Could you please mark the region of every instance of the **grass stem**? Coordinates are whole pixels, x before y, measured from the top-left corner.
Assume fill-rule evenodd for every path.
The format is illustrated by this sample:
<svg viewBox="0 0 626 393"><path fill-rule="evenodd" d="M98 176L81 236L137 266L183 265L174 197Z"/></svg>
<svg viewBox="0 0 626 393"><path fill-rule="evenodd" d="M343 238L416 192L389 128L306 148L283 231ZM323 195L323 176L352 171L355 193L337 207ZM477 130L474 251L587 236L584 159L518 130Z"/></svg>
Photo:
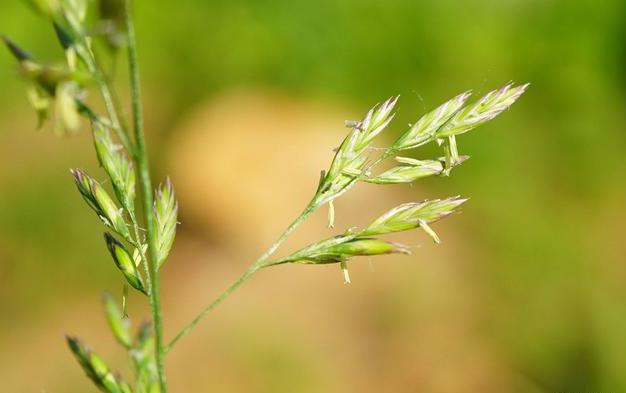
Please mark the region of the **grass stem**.
<svg viewBox="0 0 626 393"><path fill-rule="evenodd" d="M162 314L160 300L159 275L157 259L156 228L152 212L154 201L152 186L149 169L148 156L146 149L141 102L141 96L138 61L136 40L130 0L126 0L126 16L128 40L128 58L130 74L133 125L135 137L135 147L134 154L139 178L139 182L143 196L143 208L147 234L148 248L148 256L149 278L151 286L150 297L150 304L155 336L155 356L160 389L160 393L167 393L167 387L164 363L164 356Z"/></svg>

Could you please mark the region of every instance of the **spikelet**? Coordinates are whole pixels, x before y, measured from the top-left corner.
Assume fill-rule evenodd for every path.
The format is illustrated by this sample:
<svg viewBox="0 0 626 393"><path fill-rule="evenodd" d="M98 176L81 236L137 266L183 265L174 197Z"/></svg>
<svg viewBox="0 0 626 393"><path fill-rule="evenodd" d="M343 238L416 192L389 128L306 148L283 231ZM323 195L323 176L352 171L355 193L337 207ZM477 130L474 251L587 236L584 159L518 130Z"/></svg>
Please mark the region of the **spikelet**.
<svg viewBox="0 0 626 393"><path fill-rule="evenodd" d="M174 190L171 182L168 177L165 183L160 185L157 189L155 195L155 199L154 212L156 227L157 255L158 266L161 266L165 261L169 253L175 238L177 222L178 204L175 199Z"/></svg>

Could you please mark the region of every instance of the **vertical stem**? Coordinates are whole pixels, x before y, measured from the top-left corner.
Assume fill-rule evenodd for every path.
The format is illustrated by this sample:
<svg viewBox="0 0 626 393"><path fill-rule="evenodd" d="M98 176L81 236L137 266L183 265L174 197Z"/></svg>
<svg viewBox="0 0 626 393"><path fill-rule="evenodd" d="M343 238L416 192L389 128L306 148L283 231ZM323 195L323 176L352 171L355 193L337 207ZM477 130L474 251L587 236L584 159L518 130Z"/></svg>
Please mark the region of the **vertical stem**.
<svg viewBox="0 0 626 393"><path fill-rule="evenodd" d="M155 355L160 389L160 393L167 393L167 388L164 364L163 334L159 284L159 274L157 260L157 249L155 233L155 225L152 212L154 201L143 127L143 121L138 63L135 33L130 4L130 0L126 0L126 16L128 39L128 55L131 83L132 105L133 122L135 138L135 160L137 165L143 197L143 208L147 233L148 247L148 257L151 286L150 301L155 337Z"/></svg>

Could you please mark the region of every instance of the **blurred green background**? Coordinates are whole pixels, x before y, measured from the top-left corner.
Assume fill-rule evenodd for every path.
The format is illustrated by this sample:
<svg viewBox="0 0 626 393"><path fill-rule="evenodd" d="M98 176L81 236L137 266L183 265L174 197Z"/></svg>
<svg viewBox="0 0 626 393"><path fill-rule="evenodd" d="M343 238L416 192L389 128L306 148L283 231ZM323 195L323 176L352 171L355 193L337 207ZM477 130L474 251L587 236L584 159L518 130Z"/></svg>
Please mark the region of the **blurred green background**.
<svg viewBox="0 0 626 393"><path fill-rule="evenodd" d="M173 256L164 270L166 333L169 337L243 270L298 212L314 189L318 173L332 157L331 148L344 136L343 119L360 117L373 103L401 93L400 111L388 138L424 112L465 89L480 94L511 81L532 83L526 95L500 118L459 139L461 153L473 156L448 179L430 179L413 187L384 188L362 187L338 203L338 231L365 222L396 202L461 194L472 198L462 214L436 226L445 243L435 248L423 234L402 238L417 247L413 256L353 263L353 285L344 287L336 267L286 267L265 271L223 305L172 353L168 361L172 391L277 392L523 392L626 392L626 3L622 0L501 0L463 1L359 0L285 1L138 0L136 16L152 163L157 181L171 174L181 202L181 225ZM98 303L101 287L120 294L121 282L103 247L99 224L75 191L67 168L80 166L98 174L88 130L75 137L58 139L48 131L39 133L9 52L0 50L0 376L4 392L84 392L92 389L64 346L64 332L80 334L114 364L125 360L107 333ZM0 30L45 60L63 59L50 27L19 1L7 0L0 5ZM287 245L292 248L328 234L322 212ZM139 298L131 298L131 316L137 321L148 315ZM416 157L431 158L437 149L416 151Z"/></svg>

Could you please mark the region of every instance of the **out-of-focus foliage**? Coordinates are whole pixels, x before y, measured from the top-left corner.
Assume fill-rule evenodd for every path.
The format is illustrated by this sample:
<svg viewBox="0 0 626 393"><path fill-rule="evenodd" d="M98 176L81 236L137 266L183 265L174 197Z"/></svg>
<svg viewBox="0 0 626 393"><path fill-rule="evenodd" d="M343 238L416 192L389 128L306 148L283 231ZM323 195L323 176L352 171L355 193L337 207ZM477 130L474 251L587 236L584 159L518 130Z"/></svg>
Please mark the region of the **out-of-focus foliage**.
<svg viewBox="0 0 626 393"><path fill-rule="evenodd" d="M473 156L448 183L424 182L432 197L457 193L470 197L457 237L468 251L461 262L481 290L481 332L498 350L499 361L523 382L506 391L626 391L626 278L624 242L626 210L626 112L626 4L620 0L516 0L500 1L324 0L316 2L277 0L207 0L150 1L136 0L139 48L148 105L151 150L162 155L179 119L195 104L222 91L240 87L270 87L298 97L312 97L357 108L399 93L404 97L395 123L409 123L456 92L478 86L481 94L508 81L531 82L531 88L514 110L461 141L459 151ZM49 306L115 281L99 237L87 235L95 225L92 215L80 208L66 168L94 165L87 134L59 141L48 134L37 135L37 146L23 143L36 126L9 53L0 52L0 334L7 337L32 323ZM39 19L22 2L6 0L0 6L0 28L44 60L62 59L63 53ZM302 358L307 345L291 342L271 353L291 369L289 358L304 366L292 372L304 382L320 381ZM236 346L231 357L243 356L252 370L266 367L265 378L278 380L281 371L258 359L270 350L255 337L245 339L261 349L245 358L250 349ZM298 379L274 383L275 391L298 391ZM390 329L405 316L392 314L382 324ZM4 350L0 352L0 371L15 355ZM408 282L394 296L415 296ZM181 221L185 223L185 201L181 199ZM158 170L166 170L160 160L152 159ZM121 58L118 70L124 75Z"/></svg>

